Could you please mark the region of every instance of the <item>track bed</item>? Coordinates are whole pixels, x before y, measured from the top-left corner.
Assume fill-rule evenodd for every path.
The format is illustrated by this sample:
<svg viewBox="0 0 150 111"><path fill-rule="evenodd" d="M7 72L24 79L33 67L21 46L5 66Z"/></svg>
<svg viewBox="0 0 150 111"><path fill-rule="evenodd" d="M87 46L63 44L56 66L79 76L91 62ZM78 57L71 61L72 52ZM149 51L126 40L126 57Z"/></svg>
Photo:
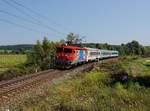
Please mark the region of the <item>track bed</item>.
<svg viewBox="0 0 150 111"><path fill-rule="evenodd" d="M89 70L93 67L93 63L89 63L72 69L66 70L62 70L52 69L45 71L37 73L30 75L17 78L8 81L4 81L0 82L0 106L5 106L9 104L11 104L11 102L17 100L19 96L20 95L33 89L35 89L45 84L53 82L52 81L52 80L63 76L66 75L70 75L83 72Z"/></svg>

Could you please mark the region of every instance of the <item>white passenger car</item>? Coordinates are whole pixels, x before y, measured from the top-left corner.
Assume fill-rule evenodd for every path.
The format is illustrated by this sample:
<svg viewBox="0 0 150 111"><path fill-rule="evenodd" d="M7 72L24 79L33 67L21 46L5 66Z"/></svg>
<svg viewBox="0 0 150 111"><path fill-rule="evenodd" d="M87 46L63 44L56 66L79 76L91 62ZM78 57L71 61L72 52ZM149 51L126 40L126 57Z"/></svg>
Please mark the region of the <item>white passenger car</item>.
<svg viewBox="0 0 150 111"><path fill-rule="evenodd" d="M86 62L90 61L94 61L95 60L109 58L114 57L118 57L118 51L112 50L100 50L102 49L89 48L85 47L86 51Z"/></svg>
<svg viewBox="0 0 150 111"><path fill-rule="evenodd" d="M112 51L111 57L118 57L119 56L119 52L117 51Z"/></svg>
<svg viewBox="0 0 150 111"><path fill-rule="evenodd" d="M100 59L100 50L98 49L93 48L89 48L85 47L86 49L86 61L89 62L87 61L92 61Z"/></svg>
<svg viewBox="0 0 150 111"><path fill-rule="evenodd" d="M101 58L105 58L116 57L118 56L118 51L110 50L100 50L101 54Z"/></svg>

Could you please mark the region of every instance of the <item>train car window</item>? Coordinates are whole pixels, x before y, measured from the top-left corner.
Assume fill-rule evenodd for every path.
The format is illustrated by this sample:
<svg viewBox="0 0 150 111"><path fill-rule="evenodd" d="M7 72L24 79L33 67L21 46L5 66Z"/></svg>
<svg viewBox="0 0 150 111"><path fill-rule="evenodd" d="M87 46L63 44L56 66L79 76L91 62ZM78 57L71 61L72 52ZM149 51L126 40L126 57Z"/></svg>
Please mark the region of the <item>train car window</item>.
<svg viewBox="0 0 150 111"><path fill-rule="evenodd" d="M63 52L63 48L57 48L56 51L58 53Z"/></svg>
<svg viewBox="0 0 150 111"><path fill-rule="evenodd" d="M119 54L117 52L113 52L112 54Z"/></svg>
<svg viewBox="0 0 150 111"><path fill-rule="evenodd" d="M111 53L107 52L102 52L103 55L109 55Z"/></svg>
<svg viewBox="0 0 150 111"><path fill-rule="evenodd" d="M98 52L90 52L90 55L94 55L93 56L101 54Z"/></svg>
<svg viewBox="0 0 150 111"><path fill-rule="evenodd" d="M72 49L66 48L64 48L64 52L67 53L72 53Z"/></svg>

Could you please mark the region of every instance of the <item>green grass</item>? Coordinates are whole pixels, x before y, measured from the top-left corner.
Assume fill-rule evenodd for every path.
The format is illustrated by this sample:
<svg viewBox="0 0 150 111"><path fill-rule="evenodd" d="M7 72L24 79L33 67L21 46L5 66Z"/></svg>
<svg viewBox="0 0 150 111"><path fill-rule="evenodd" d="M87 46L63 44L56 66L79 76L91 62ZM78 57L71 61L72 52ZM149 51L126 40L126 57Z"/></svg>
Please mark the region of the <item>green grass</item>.
<svg viewBox="0 0 150 111"><path fill-rule="evenodd" d="M105 68L109 70L110 72L110 70L114 70L115 72L121 69L125 70L129 75L136 76L143 76L150 75L150 58L138 58L136 59L128 58L124 60L120 60L114 63L107 63L103 65L104 67Z"/></svg>
<svg viewBox="0 0 150 111"><path fill-rule="evenodd" d="M8 70L9 68L13 68L18 66L24 63L25 63L26 59L27 59L26 55L20 55L22 54L19 55L15 54L17 55L12 55L8 54L10 55L0 55L0 72L2 72Z"/></svg>
<svg viewBox="0 0 150 111"><path fill-rule="evenodd" d="M119 61L112 63L107 63L103 65L102 65L100 69L106 69L108 70L93 71L76 76L71 79L52 85L47 88L46 89L44 95L40 95L32 97L31 96L25 99L18 104L17 104L13 106L13 110L19 109L25 111L47 111L45 110L58 111L149 111L150 107L150 69L148 64L149 58L140 58L138 59L127 59ZM122 76L120 75L124 73L127 73L129 77L125 80L119 79L115 76L113 75L117 75Z"/></svg>
<svg viewBox="0 0 150 111"><path fill-rule="evenodd" d="M149 68L150 64L150 58L142 58L132 61L126 61L121 63L122 65L128 73L134 76L143 76L150 75L150 66Z"/></svg>

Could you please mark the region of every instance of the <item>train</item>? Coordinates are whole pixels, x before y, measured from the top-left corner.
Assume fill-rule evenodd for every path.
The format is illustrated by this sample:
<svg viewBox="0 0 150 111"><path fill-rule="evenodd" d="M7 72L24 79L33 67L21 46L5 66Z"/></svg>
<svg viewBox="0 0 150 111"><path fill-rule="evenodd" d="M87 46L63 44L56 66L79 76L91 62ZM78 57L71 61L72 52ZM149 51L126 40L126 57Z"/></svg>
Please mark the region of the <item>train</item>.
<svg viewBox="0 0 150 111"><path fill-rule="evenodd" d="M90 62L95 61L101 60L102 59L118 57L119 56L119 52L115 50L106 50L98 49L94 48L82 47L67 45L61 45L56 47L56 67L61 68L69 68L73 66L77 66L77 65Z"/></svg>

